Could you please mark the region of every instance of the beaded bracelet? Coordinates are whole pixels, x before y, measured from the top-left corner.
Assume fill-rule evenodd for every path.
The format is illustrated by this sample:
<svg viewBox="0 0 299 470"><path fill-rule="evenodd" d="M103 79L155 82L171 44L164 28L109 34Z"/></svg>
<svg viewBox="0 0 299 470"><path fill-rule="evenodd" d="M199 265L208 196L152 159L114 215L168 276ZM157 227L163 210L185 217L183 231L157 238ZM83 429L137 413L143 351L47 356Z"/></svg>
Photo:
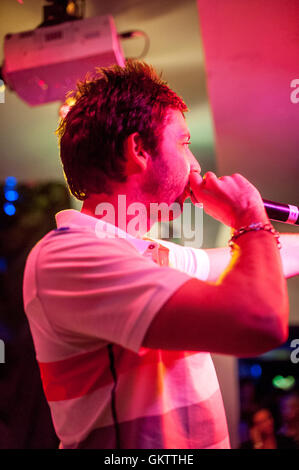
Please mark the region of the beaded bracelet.
<svg viewBox="0 0 299 470"><path fill-rule="evenodd" d="M271 224L254 223L245 227L241 227L241 228L234 232L228 244L232 248L235 240L245 233L252 231L257 231L262 230L267 231L274 235L275 238L277 242L278 248L281 249L280 237L279 234L274 228Z"/></svg>

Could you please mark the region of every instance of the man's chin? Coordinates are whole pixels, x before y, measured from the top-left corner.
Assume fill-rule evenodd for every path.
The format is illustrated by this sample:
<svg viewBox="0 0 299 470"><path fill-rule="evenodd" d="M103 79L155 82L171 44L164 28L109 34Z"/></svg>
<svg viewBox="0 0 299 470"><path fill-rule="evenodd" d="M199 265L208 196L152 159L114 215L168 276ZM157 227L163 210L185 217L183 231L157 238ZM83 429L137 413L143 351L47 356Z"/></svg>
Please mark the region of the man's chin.
<svg viewBox="0 0 299 470"><path fill-rule="evenodd" d="M190 197L190 193L188 189L185 189L181 195L180 195L172 202L169 201L167 202L160 203L162 206L165 205L164 208L166 210L158 211L158 212L156 220L158 222L168 222L174 220L180 216L183 211L183 205L185 200Z"/></svg>
<svg viewBox="0 0 299 470"><path fill-rule="evenodd" d="M172 209L172 210L169 211L169 221L174 220L180 216L183 211L183 207L184 203L185 200L190 197L190 193L185 190L180 196L176 198L176 199L172 205L170 205L170 209ZM173 209L172 208L173 205Z"/></svg>
<svg viewBox="0 0 299 470"><path fill-rule="evenodd" d="M183 193L177 198L175 202L176 202L180 205L181 209L181 211L183 211L183 207L184 201L190 197L190 191L188 187L186 187Z"/></svg>

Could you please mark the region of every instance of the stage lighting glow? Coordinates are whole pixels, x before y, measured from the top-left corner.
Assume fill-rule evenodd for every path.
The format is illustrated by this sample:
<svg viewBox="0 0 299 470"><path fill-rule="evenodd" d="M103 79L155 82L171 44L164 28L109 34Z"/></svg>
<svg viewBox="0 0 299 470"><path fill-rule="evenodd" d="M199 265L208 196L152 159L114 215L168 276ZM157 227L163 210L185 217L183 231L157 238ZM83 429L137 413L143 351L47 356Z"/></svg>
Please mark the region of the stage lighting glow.
<svg viewBox="0 0 299 470"><path fill-rule="evenodd" d="M292 376L282 377L284 376L278 375L273 378L272 383L274 387L279 389L286 390L290 390L295 384L295 378Z"/></svg>
<svg viewBox="0 0 299 470"><path fill-rule="evenodd" d="M255 378L259 378L262 374L262 369L260 365L258 364L253 364L250 369L251 376Z"/></svg>
<svg viewBox="0 0 299 470"><path fill-rule="evenodd" d="M17 179L13 176L8 176L5 180L5 185L8 186L12 186L12 187L16 185L17 183Z"/></svg>
<svg viewBox="0 0 299 470"><path fill-rule="evenodd" d="M74 97L70 97L60 106L59 111L59 116L63 119L65 118L71 108L75 103L76 101Z"/></svg>
<svg viewBox="0 0 299 470"><path fill-rule="evenodd" d="M3 207L4 208L4 212L8 215L11 216L15 214L16 210L15 206L11 203L5 203Z"/></svg>
<svg viewBox="0 0 299 470"><path fill-rule="evenodd" d="M39 81L38 79L38 84L41 89L46 90L47 90L48 86L44 80L40 79Z"/></svg>
<svg viewBox="0 0 299 470"><path fill-rule="evenodd" d="M7 269L7 262L5 258L4 257L0 257L0 272L5 272Z"/></svg>
<svg viewBox="0 0 299 470"><path fill-rule="evenodd" d="M6 191L5 192L5 196L6 200L11 202L16 201L19 197L19 195L17 191L11 189Z"/></svg>

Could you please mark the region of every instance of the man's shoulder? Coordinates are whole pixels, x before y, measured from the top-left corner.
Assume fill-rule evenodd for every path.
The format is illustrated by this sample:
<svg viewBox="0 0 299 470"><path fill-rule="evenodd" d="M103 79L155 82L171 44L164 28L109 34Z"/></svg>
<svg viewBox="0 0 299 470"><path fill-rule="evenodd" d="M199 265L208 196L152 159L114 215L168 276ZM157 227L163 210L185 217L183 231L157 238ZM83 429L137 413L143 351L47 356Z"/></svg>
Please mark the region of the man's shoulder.
<svg viewBox="0 0 299 470"><path fill-rule="evenodd" d="M101 253L106 257L128 253L133 254L138 254L137 250L124 238L112 236L101 236L93 230L86 227L68 225L60 227L52 230L39 240L29 253L27 259L27 264L30 264L38 259L39 265L48 259L57 260L62 259L67 260L69 255L73 260L77 257L82 259L86 256L95 256L100 257Z"/></svg>

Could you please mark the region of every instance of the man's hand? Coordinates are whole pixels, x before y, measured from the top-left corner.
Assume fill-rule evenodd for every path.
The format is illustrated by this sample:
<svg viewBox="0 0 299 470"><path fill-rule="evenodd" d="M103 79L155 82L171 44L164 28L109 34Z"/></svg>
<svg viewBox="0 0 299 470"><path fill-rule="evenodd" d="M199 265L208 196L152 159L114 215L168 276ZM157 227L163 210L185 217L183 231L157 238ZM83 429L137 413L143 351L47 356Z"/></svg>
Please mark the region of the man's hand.
<svg viewBox="0 0 299 470"><path fill-rule="evenodd" d="M265 210L261 196L257 189L245 178L239 174L235 174L219 178L212 172L207 172L203 179L197 171L190 171L190 179L191 199L194 204L200 202L204 204L204 210L210 215L224 224L236 229L249 224L258 222L269 223L269 220Z"/></svg>

